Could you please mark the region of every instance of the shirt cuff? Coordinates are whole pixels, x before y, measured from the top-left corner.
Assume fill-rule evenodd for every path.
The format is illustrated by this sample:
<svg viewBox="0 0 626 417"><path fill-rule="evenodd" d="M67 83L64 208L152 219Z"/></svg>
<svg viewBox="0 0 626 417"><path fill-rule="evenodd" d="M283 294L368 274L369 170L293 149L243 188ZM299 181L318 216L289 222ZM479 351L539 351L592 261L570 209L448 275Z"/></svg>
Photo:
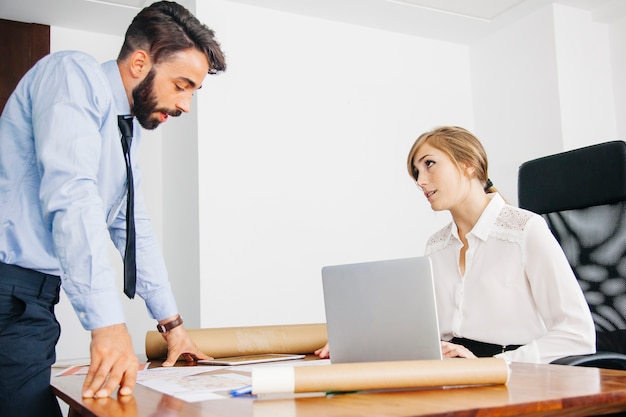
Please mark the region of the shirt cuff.
<svg viewBox="0 0 626 417"><path fill-rule="evenodd" d="M152 291L145 299L148 312L153 319L160 320L179 314L175 299L170 287L169 285L164 288L163 287L158 291Z"/></svg>
<svg viewBox="0 0 626 417"><path fill-rule="evenodd" d="M70 301L76 313L81 324L85 329L90 331L98 328L105 327L125 322L123 307L117 290L113 288L114 289L95 292L80 297Z"/></svg>

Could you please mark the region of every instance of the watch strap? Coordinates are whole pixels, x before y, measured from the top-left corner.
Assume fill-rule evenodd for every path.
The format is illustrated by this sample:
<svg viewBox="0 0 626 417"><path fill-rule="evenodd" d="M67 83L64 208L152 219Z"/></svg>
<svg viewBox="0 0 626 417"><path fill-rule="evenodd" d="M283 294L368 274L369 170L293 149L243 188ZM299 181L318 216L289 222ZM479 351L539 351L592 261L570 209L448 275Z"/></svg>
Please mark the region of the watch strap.
<svg viewBox="0 0 626 417"><path fill-rule="evenodd" d="M183 324L183 320L181 316L179 314L176 318L170 321L163 324L157 324L157 329L160 333L164 333L171 330L176 327L182 324Z"/></svg>

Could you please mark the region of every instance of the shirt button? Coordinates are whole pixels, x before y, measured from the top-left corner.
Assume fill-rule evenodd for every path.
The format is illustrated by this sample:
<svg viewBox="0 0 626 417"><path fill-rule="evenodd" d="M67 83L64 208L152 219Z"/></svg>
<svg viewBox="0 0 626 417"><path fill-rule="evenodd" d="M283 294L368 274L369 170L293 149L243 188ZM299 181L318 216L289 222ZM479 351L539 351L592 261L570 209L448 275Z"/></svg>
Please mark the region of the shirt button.
<svg viewBox="0 0 626 417"><path fill-rule="evenodd" d="M80 312L79 315L80 318L82 319L86 317L86 313L84 312Z"/></svg>

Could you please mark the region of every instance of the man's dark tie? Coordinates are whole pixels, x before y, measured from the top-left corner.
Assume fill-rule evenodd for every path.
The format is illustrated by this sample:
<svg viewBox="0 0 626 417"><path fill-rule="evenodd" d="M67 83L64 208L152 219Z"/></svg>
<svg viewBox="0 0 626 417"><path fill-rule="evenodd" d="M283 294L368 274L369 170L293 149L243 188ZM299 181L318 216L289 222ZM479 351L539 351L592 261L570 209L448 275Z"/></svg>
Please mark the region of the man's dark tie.
<svg viewBox="0 0 626 417"><path fill-rule="evenodd" d="M118 118L118 125L122 135L121 140L126 166L128 187L127 194L126 227L126 245L124 259L124 292L130 299L134 298L136 287L136 252L134 210L134 188L130 152L133 133L133 116L127 115L120 115Z"/></svg>

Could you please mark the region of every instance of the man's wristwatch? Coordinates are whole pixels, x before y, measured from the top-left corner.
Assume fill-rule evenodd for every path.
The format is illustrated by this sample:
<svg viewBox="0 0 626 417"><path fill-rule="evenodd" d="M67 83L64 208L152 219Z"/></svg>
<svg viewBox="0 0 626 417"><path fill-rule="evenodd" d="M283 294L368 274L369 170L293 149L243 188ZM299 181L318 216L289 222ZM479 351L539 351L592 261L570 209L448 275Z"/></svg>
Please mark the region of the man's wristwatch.
<svg viewBox="0 0 626 417"><path fill-rule="evenodd" d="M157 324L157 329L160 333L164 333L182 324L183 324L183 322L182 318L179 314L176 318L170 321L163 324Z"/></svg>

